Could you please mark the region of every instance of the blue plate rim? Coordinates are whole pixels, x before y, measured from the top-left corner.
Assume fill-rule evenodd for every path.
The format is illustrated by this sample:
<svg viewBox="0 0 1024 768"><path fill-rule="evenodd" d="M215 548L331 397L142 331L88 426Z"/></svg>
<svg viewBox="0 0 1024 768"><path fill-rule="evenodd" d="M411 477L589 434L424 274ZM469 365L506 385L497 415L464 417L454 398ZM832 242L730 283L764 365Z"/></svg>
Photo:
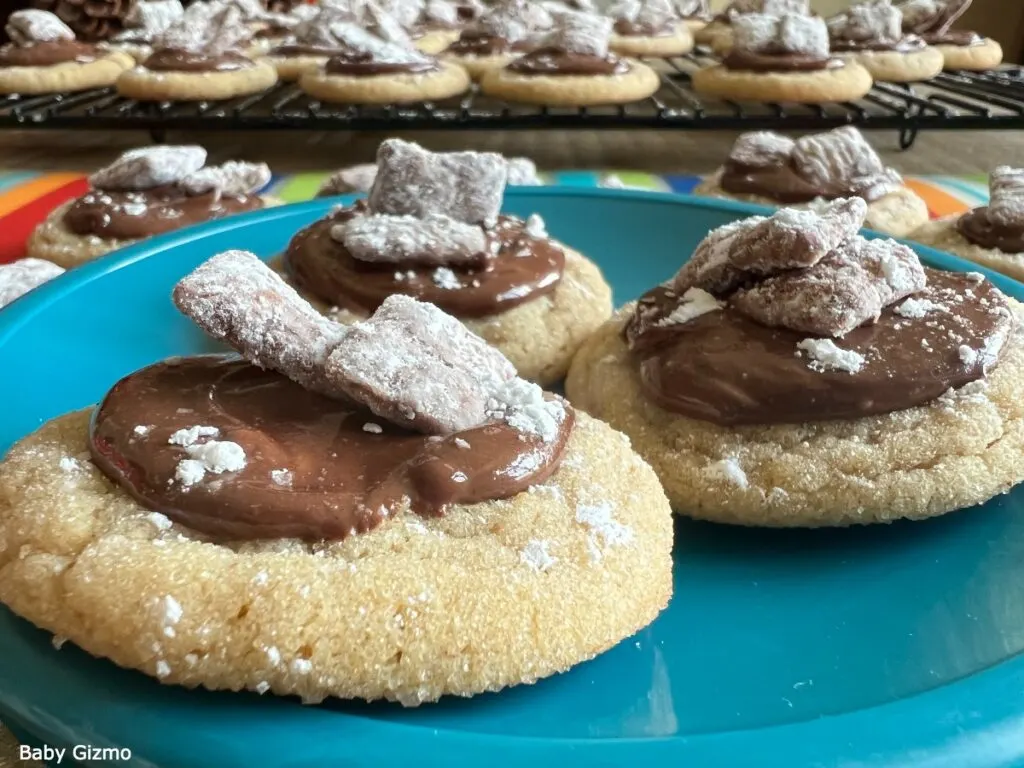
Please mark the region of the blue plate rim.
<svg viewBox="0 0 1024 768"><path fill-rule="evenodd" d="M983 739L988 755L994 742L1004 746L1000 751L1011 761L1024 756L1024 655L1014 656L971 675L897 701L835 715L770 727L680 736L624 739L586 738L559 739L459 731L349 715L340 715L358 720L359 737L352 740L352 754L372 754L360 751L399 732L408 748L437 748L439 736L453 746L480 750L462 754L488 760L495 749L514 750L519 757L552 758L554 754L580 756L579 750L630 751L630 758L687 758L704 761L709 765L756 766L766 750L790 754L792 766L822 764L856 767L908 765L907 756L914 755L916 765L940 758L943 766L991 765L973 762L972 745ZM118 251L68 273L11 304L0 315L0 347L31 317L82 285L167 249L260 222L286 220L330 208L346 198L324 198L257 211L163 235ZM772 208L741 202L655 191L561 187L509 188L509 197L597 197L688 206L744 215L762 214ZM952 271L972 271L984 274L1009 295L1024 301L1024 285L969 261L906 240L928 265ZM337 729L339 713L326 709L295 707L274 712L275 721L265 733L270 736L299 724L309 729ZM31 732L25 714L8 707L0 694L0 712ZM25 621L4 608L0 614L20 623Z"/></svg>

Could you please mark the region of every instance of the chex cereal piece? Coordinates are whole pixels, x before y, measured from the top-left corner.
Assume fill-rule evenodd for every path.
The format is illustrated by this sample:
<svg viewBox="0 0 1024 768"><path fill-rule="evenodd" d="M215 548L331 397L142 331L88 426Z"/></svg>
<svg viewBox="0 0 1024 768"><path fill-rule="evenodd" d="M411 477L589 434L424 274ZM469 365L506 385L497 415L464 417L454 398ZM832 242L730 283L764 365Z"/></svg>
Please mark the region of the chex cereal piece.
<svg viewBox="0 0 1024 768"><path fill-rule="evenodd" d="M785 53L827 58L830 54L828 27L822 18L790 13L779 17L762 14L750 14L737 17L733 23L736 48L764 54L780 54Z"/></svg>
<svg viewBox="0 0 1024 768"><path fill-rule="evenodd" d="M564 404L559 400L545 397L544 391L536 384L517 377L513 377L505 381L494 390L487 402L486 414L489 418L500 419L520 432L537 436L545 442L549 442L556 438L566 413Z"/></svg>
<svg viewBox="0 0 1024 768"><path fill-rule="evenodd" d="M431 213L443 214L463 223L490 226L497 221L507 177L507 163L501 155L494 153L466 152L432 153L415 144L391 138L382 143L377 154L378 172L368 198L370 210L377 213L423 217Z"/></svg>
<svg viewBox="0 0 1024 768"><path fill-rule="evenodd" d="M36 258L25 258L8 264L0 265L0 310L18 298L46 282L64 273L64 268L45 260Z"/></svg>
<svg viewBox="0 0 1024 768"><path fill-rule="evenodd" d="M731 149L729 156L729 160L743 166L754 168L765 168L785 164L791 156L796 143L790 138L768 131L759 131L741 134L736 140Z"/></svg>
<svg viewBox="0 0 1024 768"><path fill-rule="evenodd" d="M859 237L848 241L810 268L790 271L771 277L749 288L738 291L730 301L734 308L765 325L826 336L839 337L866 323L876 321L885 307L925 288L926 278L918 257L911 249L892 240L869 241Z"/></svg>
<svg viewBox="0 0 1024 768"><path fill-rule="evenodd" d="M35 9L15 10L8 18L5 26L5 30L11 41L18 45L24 46L36 42L50 42L75 40L75 34L69 27L54 14L46 11Z"/></svg>
<svg viewBox="0 0 1024 768"><path fill-rule="evenodd" d="M879 156L856 128L843 127L827 132L803 136L796 140L792 157L794 166L803 178L816 185L826 185L838 179L852 179L879 174L885 171L885 167Z"/></svg>
<svg viewBox="0 0 1024 768"><path fill-rule="evenodd" d="M135 5L125 20L126 28L114 36L112 40L129 39L143 39L149 41L153 41L184 16L184 8L179 0L144 0Z"/></svg>
<svg viewBox="0 0 1024 768"><path fill-rule="evenodd" d="M863 3L852 6L847 12L839 17L836 24L829 24L830 33L836 38L852 41L866 41L895 42L902 38L902 12L890 4L888 0L874 0L873 2Z"/></svg>
<svg viewBox="0 0 1024 768"><path fill-rule="evenodd" d="M401 45L411 45L411 39L407 31L417 23L423 6L419 3L414 7L412 3L404 3L400 8L385 10L380 6L370 2L364 7L359 20L359 26L366 28L384 41ZM408 12L409 17L399 15ZM410 15L415 12L415 16Z"/></svg>
<svg viewBox="0 0 1024 768"><path fill-rule="evenodd" d="M449 0L427 0L424 7L423 14L423 18L429 23L439 24L449 26L456 26L459 22L459 17L458 6Z"/></svg>
<svg viewBox="0 0 1024 768"><path fill-rule="evenodd" d="M236 5L211 2L209 3L194 3L187 8L182 18L166 30L158 42L161 47L179 50L217 54L241 48L253 35L252 29L247 25L243 14Z"/></svg>
<svg viewBox="0 0 1024 768"><path fill-rule="evenodd" d="M327 356L346 334L346 327L327 319L315 310L274 272L252 253L235 250L221 253L203 264L177 284L172 294L175 305L209 335L228 344L255 365L279 372L310 390L335 397L342 394L325 379L324 366Z"/></svg>
<svg viewBox="0 0 1024 768"><path fill-rule="evenodd" d="M806 15L810 15L810 5L809 0L761 0L760 13L781 17L787 14Z"/></svg>
<svg viewBox="0 0 1024 768"><path fill-rule="evenodd" d="M320 187L318 191L318 196L338 195L356 192L368 193L372 187L377 173L377 165L373 163L355 165L341 169L330 176Z"/></svg>
<svg viewBox="0 0 1024 768"><path fill-rule="evenodd" d="M235 161L230 161L218 166L209 166L201 168L187 175L180 181L180 185L187 193L195 195L213 192L218 196L237 198L254 194L267 185L271 178L271 171L265 163L254 163Z"/></svg>
<svg viewBox="0 0 1024 768"><path fill-rule="evenodd" d="M111 164L93 173L88 180L92 187L107 191L139 191L178 182L203 167L207 156L206 150L196 145L178 146L156 146L139 148L127 151Z"/></svg>
<svg viewBox="0 0 1024 768"><path fill-rule="evenodd" d="M327 372L332 383L379 416L401 426L428 433L445 434L472 428L485 422L488 401L504 382L515 377L515 369L502 354L465 328L463 324L434 306L403 295L392 295L385 300L372 317L353 326L344 341L331 354L327 362Z"/></svg>
<svg viewBox="0 0 1024 768"><path fill-rule="evenodd" d="M424 10L424 0L387 0L379 6L373 3L367 3L367 11L379 10L381 14L393 18L398 24L407 29L415 26L419 20Z"/></svg>
<svg viewBox="0 0 1024 768"><path fill-rule="evenodd" d="M422 218L381 214L361 215L331 228L332 238L343 243L346 249L357 259L373 263L389 263L412 262L427 265L449 265L473 263L480 260L487 247L487 240L481 227L462 223L442 214L431 213Z"/></svg>
<svg viewBox="0 0 1024 768"><path fill-rule="evenodd" d="M1000 166L992 171L989 182L990 190L990 200L988 208L988 216L993 223L1006 226L1019 226L1024 224L1024 168L1014 168L1007 166Z"/></svg>
<svg viewBox="0 0 1024 768"><path fill-rule="evenodd" d="M507 158L507 184L514 186L536 186L543 185L543 181L539 177L536 166L532 160L524 157Z"/></svg>
<svg viewBox="0 0 1024 768"><path fill-rule="evenodd" d="M853 237L864 223L868 205L860 198L834 200L817 211L789 209L780 209L771 218L753 217L715 230L698 246L692 258L679 272L674 280L674 288L681 293L692 287L699 287L718 297L728 292L752 276L766 276L788 269L811 267L845 241Z"/></svg>
<svg viewBox="0 0 1024 768"><path fill-rule="evenodd" d="M553 30L546 43L559 50L580 55L607 58L609 41L614 23L610 17L588 13L570 12L561 15L557 20Z"/></svg>
<svg viewBox="0 0 1024 768"><path fill-rule="evenodd" d="M330 25L331 34L343 47L354 53L368 55L377 63L397 64L414 63L430 61L430 57L414 48L405 33L401 32L405 39L396 41L379 35L380 27L374 27L374 33L348 22L335 22Z"/></svg>
<svg viewBox="0 0 1024 768"><path fill-rule="evenodd" d="M805 353L809 359L808 367L819 372L837 371L855 374L861 370L866 361L864 356L857 352L839 347L830 339L823 339L809 338L803 340L796 345L798 351Z"/></svg>
<svg viewBox="0 0 1024 768"><path fill-rule="evenodd" d="M685 18L705 15L710 13L710 5L709 0L676 0L675 5L676 11L679 16Z"/></svg>
<svg viewBox="0 0 1024 768"><path fill-rule="evenodd" d="M972 0L910 0L898 6L903 16L903 30L917 34L934 33L946 31L967 11L971 4Z"/></svg>

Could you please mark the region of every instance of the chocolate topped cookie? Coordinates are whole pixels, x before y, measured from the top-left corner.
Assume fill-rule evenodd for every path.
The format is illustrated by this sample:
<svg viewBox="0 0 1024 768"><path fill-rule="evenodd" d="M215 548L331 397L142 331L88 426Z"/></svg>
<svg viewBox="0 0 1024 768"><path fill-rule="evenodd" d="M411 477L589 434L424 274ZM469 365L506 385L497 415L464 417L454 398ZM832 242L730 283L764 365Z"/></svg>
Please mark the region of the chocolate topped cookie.
<svg viewBox="0 0 1024 768"><path fill-rule="evenodd" d="M552 24L552 17L539 5L529 0L506 0L486 10L476 21L464 28L457 40L447 47L443 54L466 69L475 80L479 80L487 70L502 68L519 56L538 46Z"/></svg>
<svg viewBox="0 0 1024 768"><path fill-rule="evenodd" d="M991 38L984 37L973 31L953 28L955 24L971 5L971 0L906 0L898 5L902 13L902 24L905 32L921 36L925 42L943 54L945 69L986 70L995 68L1002 62L1003 52L999 43Z"/></svg>
<svg viewBox="0 0 1024 768"><path fill-rule="evenodd" d="M744 133L736 140L724 165L695 188L696 194L735 199L771 205L814 206L823 201L852 196L862 197L868 204L867 227L898 237L904 237L928 221L928 210L923 200L903 184L903 179L895 169L884 166L878 155L855 127L844 127L826 133L804 136L796 140L770 132Z"/></svg>
<svg viewBox="0 0 1024 768"><path fill-rule="evenodd" d="M516 375L511 362L441 310L406 296L391 296L368 318L348 328L322 317L252 254L232 250L212 258L174 287L173 300L203 330L241 355L179 357L150 365L118 381L94 410L58 417L14 447L0 466L0 601L25 618L97 655L171 684L298 696L310 704L330 697L394 700L408 706L535 681L595 656L646 625L665 607L671 592L672 514L654 475L618 433Z"/></svg>
<svg viewBox="0 0 1024 768"><path fill-rule="evenodd" d="M658 473L676 510L685 515L747 525L790 526L842 525L927 517L978 504L1024 480L1024 402L1021 398L1024 351L1020 306L980 275L942 272L924 267L912 250L891 240L867 240L856 234L868 210L862 198L839 199L812 211L784 209L769 218L753 217L712 231L674 278L648 292L582 346L565 385L574 403L623 430Z"/></svg>
<svg viewBox="0 0 1024 768"><path fill-rule="evenodd" d="M887 0L872 0L854 5L848 10L829 19L828 24L833 51L848 60L856 61L866 68L876 81L913 82L930 79L942 71L942 54L928 45L919 35L903 32L902 13Z"/></svg>
<svg viewBox="0 0 1024 768"><path fill-rule="evenodd" d="M674 4L669 0L619 0L608 9L608 15L614 20L613 31L610 41L610 48L620 54L638 56L675 56L687 53L693 48L693 39L689 29L683 22Z"/></svg>
<svg viewBox="0 0 1024 768"><path fill-rule="evenodd" d="M90 192L59 206L35 229L28 242L29 254L70 268L140 240L191 225L261 208L274 202L257 195L270 181L270 169L264 164L230 161L218 166L206 165L206 151L200 146L169 146L163 145L129 150L110 165L89 176Z"/></svg>
<svg viewBox="0 0 1024 768"><path fill-rule="evenodd" d="M469 328L500 349L524 377L548 383L561 379L576 348L611 312L610 291L597 268L584 257L549 236L539 215L523 219L499 213L511 163L494 153L432 153L405 141L387 140L381 146L367 199L339 208L294 236L281 260L281 270L296 287L331 316L349 323L374 311L389 295L404 294L432 303L464 321Z"/></svg>

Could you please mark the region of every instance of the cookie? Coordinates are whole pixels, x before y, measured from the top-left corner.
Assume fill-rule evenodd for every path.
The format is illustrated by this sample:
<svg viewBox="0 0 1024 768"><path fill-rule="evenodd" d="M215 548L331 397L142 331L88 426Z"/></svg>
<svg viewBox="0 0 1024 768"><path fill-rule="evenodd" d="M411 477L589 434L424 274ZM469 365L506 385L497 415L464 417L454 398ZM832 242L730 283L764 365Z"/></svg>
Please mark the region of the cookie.
<svg viewBox="0 0 1024 768"><path fill-rule="evenodd" d="M944 62L944 69L954 70L983 71L993 69L999 66L1003 59L1003 51L1001 46L996 40L989 38L984 38L980 44L965 46L938 44L931 47L943 54Z"/></svg>
<svg viewBox="0 0 1024 768"><path fill-rule="evenodd" d="M698 29L694 30L693 34L696 45L705 47L714 51L727 50L731 47L733 34L731 25L719 20L714 20L709 23L703 25Z"/></svg>
<svg viewBox="0 0 1024 768"><path fill-rule="evenodd" d="M995 248L985 248L969 241L957 229L955 225L960 216L953 215L925 223L907 236L911 239L928 246L950 253L1004 274L1016 280L1024 282L1024 253L1008 253Z"/></svg>
<svg viewBox="0 0 1024 768"><path fill-rule="evenodd" d="M574 360L566 381L567 396L579 407L627 434L636 450L654 467L676 512L723 523L777 527L840 526L930 517L977 504L1019 483L1024 454L1024 341L1019 323L1000 366L988 377L986 387L969 385L927 405L883 415L847 421L728 428L665 411L646 399L622 335L623 324L632 310L628 306L586 342ZM1022 318L1021 306L1013 301L1014 311Z"/></svg>
<svg viewBox="0 0 1024 768"><path fill-rule="evenodd" d="M613 75L530 75L516 73L506 68L486 72L479 83L484 94L505 100L550 106L584 106L627 103L647 98L657 91L660 84L658 76L650 67L635 60L625 59L629 68L625 73Z"/></svg>
<svg viewBox="0 0 1024 768"><path fill-rule="evenodd" d="M273 65L263 60L255 60L252 65L239 70L199 72L155 72L140 66L124 71L117 80L116 85L119 95L145 101L194 101L221 100L257 93L273 86L277 81L277 73Z"/></svg>
<svg viewBox="0 0 1024 768"><path fill-rule="evenodd" d="M847 61L840 67L808 72L756 72L730 69L720 64L698 70L692 74L693 89L698 94L739 101L768 102L778 101L815 104L856 100L866 95L870 90L873 82L870 74L859 63Z"/></svg>
<svg viewBox="0 0 1024 768"><path fill-rule="evenodd" d="M680 22L673 34L656 36L611 34L609 43L611 50L621 55L637 57L649 56L654 57L668 57L682 55L690 52L694 46L693 37L685 23Z"/></svg>
<svg viewBox="0 0 1024 768"><path fill-rule="evenodd" d="M419 73L403 73L357 76L329 74L321 71L304 74L299 81L300 88L314 98L328 102L366 104L411 103L444 99L464 93L470 86L470 77L461 67L450 62L440 61L436 70Z"/></svg>
<svg viewBox="0 0 1024 768"><path fill-rule="evenodd" d="M304 74L319 71L328 60L329 56L301 55L292 55L288 56L278 55L266 55L262 60L272 65L276 69L278 80L285 82L293 82L299 80Z"/></svg>
<svg viewBox="0 0 1024 768"><path fill-rule="evenodd" d="M427 31L421 36L413 40L413 43L417 49L425 53L433 55L443 52L446 48L459 38L460 31L457 29L438 29Z"/></svg>
<svg viewBox="0 0 1024 768"><path fill-rule="evenodd" d="M445 53L442 58L452 62L466 71L473 81L479 81L489 70L501 70L521 54L515 53L503 53L487 55L460 55Z"/></svg>
<svg viewBox="0 0 1024 768"><path fill-rule="evenodd" d="M127 54L115 51L106 51L94 60L82 63L71 61L45 66L16 66L0 67L0 94L40 94L79 91L108 86L114 84L122 73L134 64L134 60Z"/></svg>
<svg viewBox="0 0 1024 768"><path fill-rule="evenodd" d="M902 187L876 200L869 202L866 223L868 228L896 237L904 238L929 221L929 212L926 204L917 194L907 187ZM733 194L722 189L719 183L721 169L714 174L702 180L693 191L696 195L735 200L778 207L780 203L764 196L749 194ZM814 204L809 203L790 207L807 208Z"/></svg>
<svg viewBox="0 0 1024 768"><path fill-rule="evenodd" d="M930 79L941 73L943 66L943 53L932 47L926 47L920 50L911 52L889 51L863 51L855 53L846 53L836 54L848 62L856 62L868 71L873 80L881 82L916 82Z"/></svg>

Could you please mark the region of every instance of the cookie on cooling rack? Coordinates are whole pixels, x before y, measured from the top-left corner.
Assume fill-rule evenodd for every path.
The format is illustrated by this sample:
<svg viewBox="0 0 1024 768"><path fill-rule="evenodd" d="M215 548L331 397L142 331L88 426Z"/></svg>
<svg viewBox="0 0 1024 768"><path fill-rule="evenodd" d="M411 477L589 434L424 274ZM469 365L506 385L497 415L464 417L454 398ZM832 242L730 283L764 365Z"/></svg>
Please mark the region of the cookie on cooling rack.
<svg viewBox="0 0 1024 768"><path fill-rule="evenodd" d="M692 34L679 16L677 10L670 0L620 0L609 8L608 13L613 21L613 30L609 43L610 49L618 54L629 56L669 57L685 54L692 50L694 45Z"/></svg>
<svg viewBox="0 0 1024 768"><path fill-rule="evenodd" d="M896 169L886 167L877 154L855 127L843 127L829 132L804 136L796 140L770 132L743 133L736 140L724 165L695 188L695 194L748 201L762 204L812 208L824 201L845 197L862 197L868 204L866 227L897 237L905 237L928 221L929 214L926 203L904 183Z"/></svg>
<svg viewBox="0 0 1024 768"><path fill-rule="evenodd" d="M836 200L817 212L784 209L767 219L755 216L712 231L674 278L648 292L583 344L567 377L566 390L573 403L628 435L638 453L653 465L676 512L697 518L742 525L786 527L839 526L931 517L982 503L1024 480L1024 333L1021 328L1022 307L977 273L961 274L924 268L913 251L893 240L867 240L856 235L868 208L863 199Z"/></svg>
<svg viewBox="0 0 1024 768"><path fill-rule="evenodd" d="M683 24L693 37L713 20L709 0L675 0L674 7Z"/></svg>
<svg viewBox="0 0 1024 768"><path fill-rule="evenodd" d="M874 80L886 82L914 82L931 79L942 72L944 56L937 50L927 45L921 37L903 32L901 11L886 2L865 2L854 5L846 11L831 18L827 22L831 40L831 50L845 60L857 62L866 68Z"/></svg>
<svg viewBox="0 0 1024 768"><path fill-rule="evenodd" d="M468 90L471 81L464 69L448 61L443 61L417 50L407 36L394 42L353 24L337 23L332 26L332 33L342 42L343 50L330 58L321 69L303 74L298 83L303 91L319 100L338 103L378 104L411 103L437 100L456 96Z"/></svg>
<svg viewBox="0 0 1024 768"><path fill-rule="evenodd" d="M201 146L161 146L129 150L113 163L89 176L91 189L84 195L57 207L32 233L27 244L28 255L70 268L144 239L191 225L276 204L275 200L259 196L258 192L270 182L271 173L267 165L233 161L217 166L205 165L207 153Z"/></svg>
<svg viewBox="0 0 1024 768"><path fill-rule="evenodd" d="M506 359L439 309L408 297L392 296L370 317L348 330L320 316L253 255L233 250L213 258L176 286L173 300L207 333L234 346L244 357L180 357L145 368L118 381L95 410L58 417L15 446L0 465L0 600L22 617L94 654L176 685L298 696L310 704L329 697L394 700L411 707L449 695L465 696L536 681L591 658L650 623L667 604L672 590L672 514L655 475L619 433L520 378Z"/></svg>
<svg viewBox="0 0 1024 768"><path fill-rule="evenodd" d="M169 28L183 17L184 9L180 0L144 0L134 4L125 19L125 28L98 46L105 50L115 51L131 56L136 63L141 63L153 53L153 45Z"/></svg>
<svg viewBox="0 0 1024 768"><path fill-rule="evenodd" d="M8 18L5 29L12 42L0 47L0 94L38 94L77 91L112 85L124 69L131 66L133 60L125 54L100 50L97 46L76 40L73 31L53 14L41 10L30 9L16 11Z"/></svg>
<svg viewBox="0 0 1024 768"><path fill-rule="evenodd" d="M272 86L277 80L276 70L268 62L252 60L240 50L251 41L252 30L236 6L206 3L192 3L179 21L171 25L157 41L154 52L139 65L121 74L117 81L118 92L127 97L147 101L175 100L180 101L220 100L256 93Z"/></svg>
<svg viewBox="0 0 1024 768"><path fill-rule="evenodd" d="M1003 59L1003 50L998 42L969 30L952 29L955 24L971 4L971 0L908 0L898 5L903 15L903 28L906 33L919 35L944 56L944 69L955 70L959 69L982 71L997 68Z"/></svg>
<svg viewBox="0 0 1024 768"><path fill-rule="evenodd" d="M698 70L692 76L693 89L699 94L740 101L771 102L824 103L859 99L870 91L873 78L860 64L835 57L830 53L828 29L821 18L789 13L780 17L757 14L736 16L732 24L734 43L722 63Z"/></svg>
<svg viewBox="0 0 1024 768"><path fill-rule="evenodd" d="M459 38L464 23L459 11L458 4L449 0L428 0L423 3L421 14L409 32L416 48L427 54L435 55L441 53Z"/></svg>
<svg viewBox="0 0 1024 768"><path fill-rule="evenodd" d="M547 385L561 380L576 349L611 313L611 292L596 265L577 252L549 236L540 217L519 218L499 213L510 164L494 153L432 153L406 141L388 140L380 146L376 173L367 199L335 210L294 235L278 266L292 283L325 314L346 323L366 317L391 294L406 294L432 303L463 321L472 331L500 350L524 377Z"/></svg>
<svg viewBox="0 0 1024 768"><path fill-rule="evenodd" d="M990 173L990 200L988 205L977 208L962 215L947 217L926 223L909 236L916 241L959 256L1024 282L1024 169L1001 166Z"/></svg>
<svg viewBox="0 0 1024 768"><path fill-rule="evenodd" d="M713 17L710 22L694 33L696 43L702 47L711 49L717 55L724 56L732 47L734 35L732 25L736 18L750 14L761 14L778 17L787 14L809 15L811 11L809 5L809 0L734 0L719 14Z"/></svg>
<svg viewBox="0 0 1024 768"><path fill-rule="evenodd" d="M649 67L633 59L621 58L608 51L612 24L611 19L590 14L566 12L556 18L556 27L541 47L516 59L503 68L490 70L483 75L480 85L485 94L506 100L552 106L580 106L628 103L654 95L660 85L658 75Z"/></svg>
<svg viewBox="0 0 1024 768"><path fill-rule="evenodd" d="M551 23L551 16L545 12L538 13L541 7L531 2L506 2L489 8L474 22L463 30L459 38L445 49L443 57L463 67L474 80L478 80L489 70L503 68L519 56L537 47L539 40Z"/></svg>

